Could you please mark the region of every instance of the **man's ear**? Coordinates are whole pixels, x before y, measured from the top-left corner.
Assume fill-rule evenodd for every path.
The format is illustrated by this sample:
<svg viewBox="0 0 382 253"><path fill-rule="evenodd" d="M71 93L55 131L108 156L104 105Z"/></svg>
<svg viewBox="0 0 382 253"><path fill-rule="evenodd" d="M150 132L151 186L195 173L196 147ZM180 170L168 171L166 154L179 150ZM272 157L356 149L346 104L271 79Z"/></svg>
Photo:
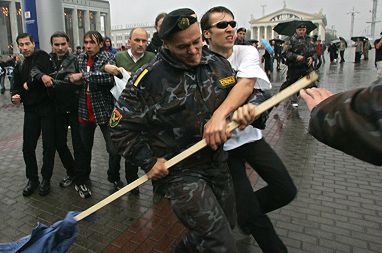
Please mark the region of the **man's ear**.
<svg viewBox="0 0 382 253"><path fill-rule="evenodd" d="M209 30L204 30L203 33L203 37L206 39L211 39L211 32L210 34Z"/></svg>
<svg viewBox="0 0 382 253"><path fill-rule="evenodd" d="M162 47L168 49L168 42L165 40L163 40L163 42Z"/></svg>

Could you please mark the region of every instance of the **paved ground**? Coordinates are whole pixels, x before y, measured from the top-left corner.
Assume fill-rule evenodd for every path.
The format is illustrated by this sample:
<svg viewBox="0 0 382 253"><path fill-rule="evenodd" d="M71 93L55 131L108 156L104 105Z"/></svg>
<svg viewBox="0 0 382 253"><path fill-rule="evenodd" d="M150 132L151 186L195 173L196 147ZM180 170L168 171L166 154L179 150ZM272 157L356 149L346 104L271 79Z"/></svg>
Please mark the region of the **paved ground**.
<svg viewBox="0 0 382 253"><path fill-rule="evenodd" d="M270 214L277 230L291 253L306 252L318 253L325 252L381 252L382 244L382 172L380 168L367 164L326 146L318 142L307 133L309 113L303 104L296 111L287 103L282 103L272 114L265 132L266 138L279 154L287 166L299 190L297 198L289 205ZM83 210L104 198L112 192L112 186L106 179L107 154L101 136L98 131L93 155L92 185L93 195L91 199L84 200L78 197L73 188L61 189L57 184L65 173L57 155L52 183L52 193L45 197L40 197L37 193L25 199L21 193L26 181L21 149L23 116L22 107L9 105L9 91L0 97L0 242L15 240L30 233L36 222L50 224L63 218L68 210ZM80 222L80 236L69 252L173 252L173 247L181 236L184 230L172 213L166 200L153 200L151 183L146 183L141 189L140 197L126 195L98 212L98 219L93 223ZM334 91L341 91L358 87L364 87L377 78L372 60L356 65L352 63L353 52L349 53L344 64L332 64L326 63L321 71L321 80L320 85ZM252 238L236 234L241 252L261 252ZM283 77L280 73L274 73L274 88L279 86ZM39 164L41 164L41 143L39 143L37 154ZM255 187L261 187L265 184L259 179ZM253 183L257 178L252 174Z"/></svg>

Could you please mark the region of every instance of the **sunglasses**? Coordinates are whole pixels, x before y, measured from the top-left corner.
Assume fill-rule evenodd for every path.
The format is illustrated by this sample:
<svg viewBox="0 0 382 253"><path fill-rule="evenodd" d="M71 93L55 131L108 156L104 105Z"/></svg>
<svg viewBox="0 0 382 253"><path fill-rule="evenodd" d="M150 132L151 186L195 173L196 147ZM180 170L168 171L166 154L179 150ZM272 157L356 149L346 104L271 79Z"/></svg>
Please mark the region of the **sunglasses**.
<svg viewBox="0 0 382 253"><path fill-rule="evenodd" d="M219 29L224 29L228 27L229 24L232 28L235 28L237 24L237 22L235 21L221 21L217 23L210 26L209 28L216 27Z"/></svg>

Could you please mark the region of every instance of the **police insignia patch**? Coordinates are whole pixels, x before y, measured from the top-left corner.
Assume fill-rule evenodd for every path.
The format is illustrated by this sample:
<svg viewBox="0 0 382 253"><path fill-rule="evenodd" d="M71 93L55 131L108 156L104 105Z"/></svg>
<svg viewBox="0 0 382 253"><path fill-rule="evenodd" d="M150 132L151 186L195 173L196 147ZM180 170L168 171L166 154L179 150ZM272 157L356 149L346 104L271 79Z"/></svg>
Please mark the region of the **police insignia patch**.
<svg viewBox="0 0 382 253"><path fill-rule="evenodd" d="M115 107L114 109L110 118L110 119L109 123L110 127L114 128L115 127L120 123L118 122L122 119L122 115Z"/></svg>
<svg viewBox="0 0 382 253"><path fill-rule="evenodd" d="M234 76L230 76L219 80L219 82L223 87L233 84L235 84L236 80Z"/></svg>
<svg viewBox="0 0 382 253"><path fill-rule="evenodd" d="M190 22L188 18L187 17L183 17L179 19L177 25L180 30L184 30L188 28L190 26Z"/></svg>

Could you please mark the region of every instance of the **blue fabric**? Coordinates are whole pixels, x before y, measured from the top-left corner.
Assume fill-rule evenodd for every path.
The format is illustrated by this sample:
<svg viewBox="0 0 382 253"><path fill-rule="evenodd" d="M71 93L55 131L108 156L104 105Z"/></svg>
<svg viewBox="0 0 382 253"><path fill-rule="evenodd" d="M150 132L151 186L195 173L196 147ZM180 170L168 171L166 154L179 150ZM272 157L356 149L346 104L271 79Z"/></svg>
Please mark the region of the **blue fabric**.
<svg viewBox="0 0 382 253"><path fill-rule="evenodd" d="M79 212L70 211L67 215L64 220L55 223L49 227L43 224L38 224L32 231L31 235L26 236L17 241L8 243L0 243L0 253L14 253L18 252L27 253L34 253L38 252L43 253L56 253L67 252L70 247L74 242L79 232L77 226L76 227L77 222L74 218ZM93 217L93 215L86 220L91 221Z"/></svg>
<svg viewBox="0 0 382 253"><path fill-rule="evenodd" d="M268 41L269 40L263 39L262 38L261 42L264 46L264 47L268 52L272 57L274 54L274 50L273 48Z"/></svg>

